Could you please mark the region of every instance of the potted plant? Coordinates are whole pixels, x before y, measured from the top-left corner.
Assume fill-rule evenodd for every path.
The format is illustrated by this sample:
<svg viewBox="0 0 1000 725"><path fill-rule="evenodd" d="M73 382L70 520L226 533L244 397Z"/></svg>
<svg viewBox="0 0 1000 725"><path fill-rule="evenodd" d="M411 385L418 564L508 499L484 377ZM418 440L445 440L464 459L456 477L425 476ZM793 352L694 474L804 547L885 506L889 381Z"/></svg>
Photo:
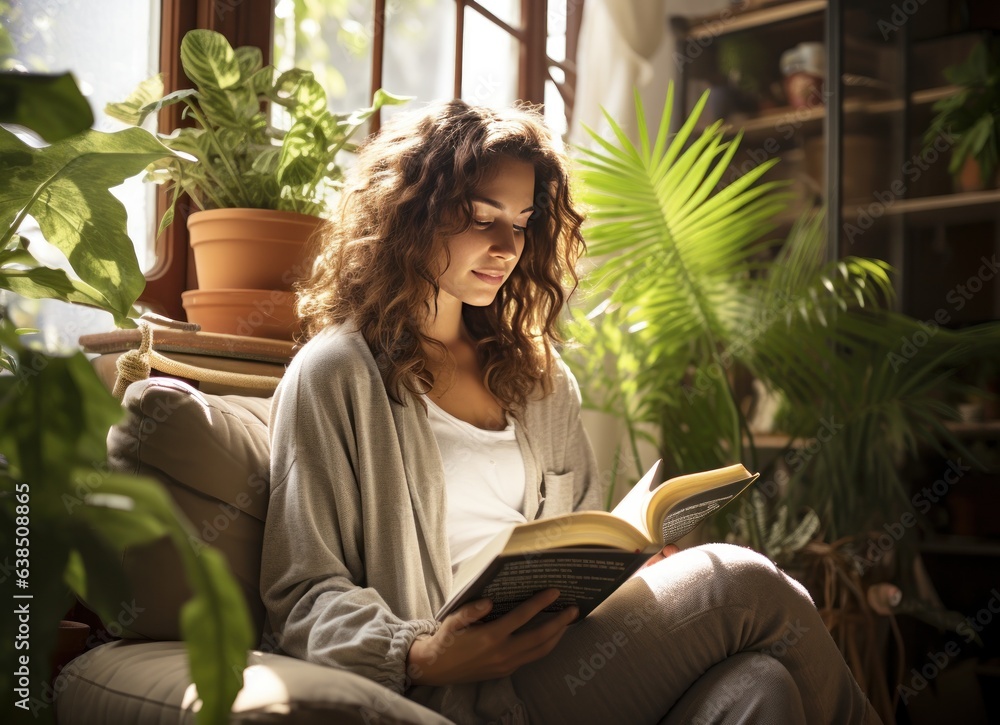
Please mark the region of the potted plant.
<svg viewBox="0 0 1000 725"><path fill-rule="evenodd" d="M767 103L772 103L768 91L768 80L771 74L766 49L755 39L748 35L733 34L716 38L716 62L718 71L725 83L713 89L711 98L716 95L729 96L729 102L723 101L728 107L728 113L711 114L720 117L730 117L734 112L755 113Z"/></svg>
<svg viewBox="0 0 1000 725"><path fill-rule="evenodd" d="M207 30L192 30L183 37L180 50L183 70L195 87L164 95L161 75L142 82L124 102L107 105L107 114L136 126L166 105L182 103L193 124L159 136L162 143L178 153L150 165L148 179L169 185L170 203L159 225L161 231L173 221L178 196L186 193L198 211L187 217L200 292L185 292L185 306L191 316L192 304L218 305L255 290L269 303L291 310L291 295L280 295L307 271L307 243L322 223L343 173L337 154L353 148L349 139L382 106L407 100L378 90L370 107L349 113L332 113L327 107L326 93L310 72L295 68L279 74L272 66L263 66L261 50L254 47L233 48L222 34ZM275 106L288 122L288 129L273 123L270 113ZM231 332L232 311L219 324Z"/></svg>
<svg viewBox="0 0 1000 725"><path fill-rule="evenodd" d="M253 637L248 609L219 551L192 547L193 527L178 513L169 495L157 481L111 472L106 463L108 429L123 413L82 353L58 357L24 341L4 308L0 312L0 475L0 544L9 557L2 580L8 603L0 620L8 636L0 649L5 686L19 711L41 722L53 722L53 690L47 683L60 620L78 596L106 622L121 625L122 603L131 599L122 566L122 550L169 536L180 551L194 595L181 615L191 668L202 704L197 719L200 724L228 722L229 708L242 684L241 675ZM0 170L5 180L0 209L0 292L8 290L30 298L53 298L107 310L121 327L132 325L133 305L145 284L127 232L125 209L109 190L172 152L142 128L107 134L89 129L94 117L71 77L41 78L27 74L0 74L0 89L19 88L0 105L0 120L39 130L50 145L35 148L0 126ZM65 253L68 270L45 267L32 256L31 241L19 232L30 214L47 241ZM28 629L14 611L30 612Z"/></svg>
<svg viewBox="0 0 1000 725"><path fill-rule="evenodd" d="M984 39L975 45L965 60L944 70L945 77L959 89L955 93L936 102L932 107L936 113L923 138L928 148L942 135L955 137L949 169L960 191L970 191L995 186L1000 165L1000 39Z"/></svg>
<svg viewBox="0 0 1000 725"><path fill-rule="evenodd" d="M754 495L744 498L742 516L716 519L715 537L733 536L798 571L823 606L854 608L829 617L860 682L885 689L885 672L870 670L872 659L852 656L866 645L879 657L878 641L848 624L872 613L864 589L897 578L907 597L914 597L912 535L893 549L898 555L867 563L862 581L855 564L866 558L869 533L900 518L910 498L897 464L921 445L964 447L941 422L958 414L940 401L940 393L958 384L948 371L998 353L1000 325L928 334L918 321L890 311L891 282L887 265L878 260L850 257L827 262L823 214L800 219L786 240L769 237L788 198L779 184L759 182L775 161L764 162L729 184L719 185L742 137L727 141L717 121L699 135L692 132L707 100L703 97L670 137L671 87L656 137L649 138L638 98L639 139L634 144L609 116L617 144L594 135L597 146L579 151L580 198L589 206L588 247L601 261L580 281L593 309L575 310L567 333L572 342L562 354L580 381L585 404L616 414L624 423L633 457L638 458L642 440L655 444L671 476L740 461L762 474ZM741 380L758 379L783 402L784 440L765 462L758 449L759 436L749 425ZM899 342L915 339L920 343L902 357ZM884 717L891 705L869 691Z"/></svg>

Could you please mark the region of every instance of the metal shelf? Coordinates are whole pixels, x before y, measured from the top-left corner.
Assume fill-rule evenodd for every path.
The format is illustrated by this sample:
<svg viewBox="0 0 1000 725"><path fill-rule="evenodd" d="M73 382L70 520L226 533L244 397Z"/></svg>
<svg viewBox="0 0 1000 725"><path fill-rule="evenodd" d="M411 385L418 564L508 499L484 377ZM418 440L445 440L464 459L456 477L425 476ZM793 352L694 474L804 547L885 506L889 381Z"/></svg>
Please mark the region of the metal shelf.
<svg viewBox="0 0 1000 725"><path fill-rule="evenodd" d="M936 196L901 199L885 208L885 216L895 216L906 215L907 221L925 223L961 223L993 218L1000 219L1000 189L949 194ZM864 204L872 202L868 198Z"/></svg>
<svg viewBox="0 0 1000 725"><path fill-rule="evenodd" d="M685 33L686 38L695 40L715 38L719 36L800 18L827 10L827 0L798 0L753 10L727 15L716 14L690 21Z"/></svg>
<svg viewBox="0 0 1000 725"><path fill-rule="evenodd" d="M979 437L1000 436L1000 420L984 420L980 421L944 421L945 427L958 436L974 438Z"/></svg>
<svg viewBox="0 0 1000 725"><path fill-rule="evenodd" d="M733 134L742 129L746 137L755 136L766 131L776 131L787 126L798 130L813 122L821 122L826 116L826 106L817 106L797 109L788 106L769 110L757 116L749 116L744 119L734 119L727 124ZM902 111L906 107L902 98L893 98L880 100L864 99L853 99L845 101L843 109L845 114L859 114L876 115ZM917 91L911 94L910 105L919 106L930 104L954 94L957 89L953 86L945 86Z"/></svg>

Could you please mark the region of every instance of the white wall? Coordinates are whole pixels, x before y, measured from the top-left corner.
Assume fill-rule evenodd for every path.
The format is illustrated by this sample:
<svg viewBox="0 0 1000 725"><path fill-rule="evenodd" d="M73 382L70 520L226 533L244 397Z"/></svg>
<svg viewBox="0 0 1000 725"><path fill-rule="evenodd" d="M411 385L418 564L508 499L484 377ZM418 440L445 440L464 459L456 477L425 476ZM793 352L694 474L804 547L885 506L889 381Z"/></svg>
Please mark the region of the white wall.
<svg viewBox="0 0 1000 725"><path fill-rule="evenodd" d="M731 6L730 0L586 0L578 56L578 74L573 126L569 138L575 144L587 144L588 137L580 124L585 124L603 134L608 131L599 108L603 106L633 138L636 127L633 98L633 87L640 90L649 125L655 128L664 104L669 83L678 78L680 64L674 59L675 47L674 36L669 25L669 18L675 16L702 16L721 11Z"/></svg>

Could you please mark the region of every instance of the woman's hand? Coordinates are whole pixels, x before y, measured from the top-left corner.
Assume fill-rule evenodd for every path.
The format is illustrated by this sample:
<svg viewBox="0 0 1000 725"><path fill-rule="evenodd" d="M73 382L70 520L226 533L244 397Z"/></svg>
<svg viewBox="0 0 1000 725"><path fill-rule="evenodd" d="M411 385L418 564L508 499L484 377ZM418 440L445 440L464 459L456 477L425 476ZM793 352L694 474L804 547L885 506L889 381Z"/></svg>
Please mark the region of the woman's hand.
<svg viewBox="0 0 1000 725"><path fill-rule="evenodd" d="M666 545L658 552L651 557L632 574L633 578L640 571L645 568L665 559L674 554L679 552L681 550L675 545L670 544Z"/></svg>
<svg viewBox="0 0 1000 725"><path fill-rule="evenodd" d="M489 612L493 604L486 599L470 602L448 616L433 636L414 639L407 657L407 674L414 685L443 685L480 681L508 676L521 666L545 656L554 648L578 613L577 607L570 607L523 632L513 633L558 598L559 592L552 588L537 593L508 613L488 623L475 623Z"/></svg>

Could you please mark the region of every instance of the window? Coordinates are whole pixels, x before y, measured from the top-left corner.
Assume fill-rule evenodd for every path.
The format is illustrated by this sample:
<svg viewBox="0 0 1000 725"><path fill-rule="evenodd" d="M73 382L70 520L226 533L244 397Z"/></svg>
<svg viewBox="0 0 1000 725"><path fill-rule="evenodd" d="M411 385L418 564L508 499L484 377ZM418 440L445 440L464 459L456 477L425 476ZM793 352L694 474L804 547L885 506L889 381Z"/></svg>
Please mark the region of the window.
<svg viewBox="0 0 1000 725"><path fill-rule="evenodd" d="M157 72L159 65L159 40L160 0L103 0L98 13L92 3L67 2L63 0L0 0L0 19L11 40L3 60L6 67L42 72L72 72L95 115L94 129L111 133L124 127L106 116L102 111L106 103L124 98L141 81ZM111 315L97 310L48 300L24 300L16 303L30 318L30 325L38 328L46 345L52 348L74 349L79 335L113 328ZM156 190L138 175L111 191L125 205L128 215L128 234L133 241L140 268L147 273L155 269L157 258L154 235L157 221ZM37 226L29 218L22 227L23 232L32 242L32 252L43 264L68 269L68 262L62 252L45 243ZM25 131L20 137L28 144L41 144L40 139Z"/></svg>
<svg viewBox="0 0 1000 725"><path fill-rule="evenodd" d="M480 3L469 0L163 0L161 64L168 92L184 86L177 50L185 31L199 26L223 32L234 46L255 45L264 49L264 59L282 70L294 66L309 68L321 78L334 108L345 110L366 106L374 89L381 87L425 100L456 95L456 85L469 97L498 103L520 98L537 103L547 99L550 126L560 131L567 123L551 115L564 99L567 116L572 110L573 63L583 0L489 0ZM160 312L181 318L180 292L196 286L188 252L186 228L175 223L163 235L168 260L163 273L149 279L144 299L156 302ZM517 55L516 61L496 65L516 70L516 84L505 74L473 71L473 81L453 59L483 55L483 45L467 41L464 26L473 13L507 34L505 54ZM179 106L172 106L160 115L161 128L173 128L180 122ZM547 40L546 26L551 24L554 37ZM546 41L553 60L546 60ZM483 27L477 18L468 24ZM486 50L496 59L494 47Z"/></svg>
<svg viewBox="0 0 1000 725"><path fill-rule="evenodd" d="M375 87L424 99L456 96L487 105L507 105L518 98L545 105L551 128L563 132L572 102L572 63L583 0L267 0L106 0L96 13L93 4L50 0L0 0L0 14L25 53L53 68L72 67L98 115L98 128L111 131L113 122L99 117L105 102L122 98L140 81L158 71L163 73L167 93L187 86L177 52L186 31L204 27L223 33L234 46L257 45L279 70L295 65L313 70L324 84L334 109L349 110L367 105ZM176 222L154 241L156 225L167 200L165 193L135 178L119 192L129 209L130 229L143 270L147 270L147 287L142 299L169 317L183 318L180 293L196 286L185 225ZM157 121L160 128L174 128L182 123L180 104L163 109Z"/></svg>
<svg viewBox="0 0 1000 725"><path fill-rule="evenodd" d="M37 69L73 68L98 117L97 128L112 131L114 122L100 116L106 101L121 99L141 80L161 70L167 93L188 86L181 71L178 50L182 36L193 28L208 28L224 33L233 45L257 45L279 70L298 65L314 71L326 87L332 107L345 111L367 105L374 89L381 87L422 100L455 96L486 105L507 105L517 98L544 104L547 120L556 133L564 133L572 107L575 49L583 0L227 0L105 0L97 13L91 3L69 3L64 0L0 0L0 15L19 45L17 52ZM129 211L129 230L148 281L143 299L168 316L184 318L179 293L196 286L184 224L176 223L154 240L156 225L166 202L165 194L136 178L118 190ZM182 123L179 104L162 110L157 122L161 128L173 128Z"/></svg>
<svg viewBox="0 0 1000 725"><path fill-rule="evenodd" d="M572 86L575 81L574 63L582 0L378 0L318 0L306 3L301 0L275 0L274 60L278 68L302 67L312 71L327 90L332 105L342 111L366 106L376 88L383 87L394 93L414 96L417 102L446 97L460 97L477 104L505 107L518 99L544 104L547 120L556 133L565 134L572 105ZM384 109L387 115L404 109L395 107Z"/></svg>
<svg viewBox="0 0 1000 725"><path fill-rule="evenodd" d="M58 0L15 1L0 4L4 27L9 31L13 47L13 63L32 71L45 72L72 71L95 114L95 129L102 131L115 131L125 127L102 114L105 103L122 99L141 81L158 71L160 1L156 0L104 0L99 14L85 3L68 3ZM157 257L152 242L155 229L155 192L137 176L114 190L115 195L129 209L128 232L135 244L138 259L143 271L152 270Z"/></svg>

